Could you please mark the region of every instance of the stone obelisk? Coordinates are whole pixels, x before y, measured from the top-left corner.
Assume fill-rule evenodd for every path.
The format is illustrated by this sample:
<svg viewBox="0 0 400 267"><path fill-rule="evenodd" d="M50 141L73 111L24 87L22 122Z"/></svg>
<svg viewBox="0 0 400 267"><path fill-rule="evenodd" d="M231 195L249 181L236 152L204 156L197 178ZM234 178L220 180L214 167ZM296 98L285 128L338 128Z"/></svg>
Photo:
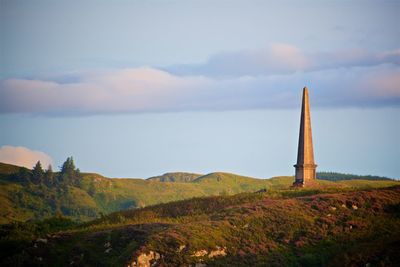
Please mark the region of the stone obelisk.
<svg viewBox="0 0 400 267"><path fill-rule="evenodd" d="M314 161L311 123L310 110L308 91L307 87L304 87L303 90L302 103L300 125L297 162L295 166L295 180L293 184L295 186L304 186L307 182L312 181L316 179L316 168L317 166Z"/></svg>

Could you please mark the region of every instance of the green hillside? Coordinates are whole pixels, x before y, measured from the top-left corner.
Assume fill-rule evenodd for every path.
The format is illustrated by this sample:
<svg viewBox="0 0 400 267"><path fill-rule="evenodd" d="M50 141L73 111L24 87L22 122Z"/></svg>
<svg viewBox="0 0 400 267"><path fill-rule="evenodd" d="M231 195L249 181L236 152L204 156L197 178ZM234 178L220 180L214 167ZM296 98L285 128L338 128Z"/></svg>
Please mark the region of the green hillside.
<svg viewBox="0 0 400 267"><path fill-rule="evenodd" d="M0 177L4 177L11 174L17 173L23 167L19 167L14 165L3 163L0 162ZM25 169L27 170L26 167Z"/></svg>
<svg viewBox="0 0 400 267"><path fill-rule="evenodd" d="M214 173L206 175L202 180L194 181L202 175L182 173L171 173L155 178L145 179L110 179L94 173L81 173L79 183L68 183L48 185L41 183L34 183L26 182L21 176L32 175L30 170L6 164L0 162L0 224L15 221L24 221L32 219L41 219L53 216L57 214L69 217L79 221L86 221L114 211L130 208L140 207L195 197L256 191L266 187L270 184L269 180L263 180L231 174ZM175 182L165 182L169 180Z"/></svg>
<svg viewBox="0 0 400 267"><path fill-rule="evenodd" d="M172 173L166 173L162 175L158 176L151 177L146 180L164 182L191 182L196 179L204 175L200 174L191 173L179 172L174 172Z"/></svg>
<svg viewBox="0 0 400 267"><path fill-rule="evenodd" d="M87 221L115 211L152 205L196 197L224 195L231 195L243 192L253 192L261 190L271 190L287 188L292 184L294 178L289 176L276 177L269 179L259 179L232 174L216 172L205 175L185 173L170 173L148 179L124 179L108 178L92 173L77 173L79 177L65 178L61 183L41 181L27 182L28 178L32 179L32 171L27 169L7 164L0 163L0 224L16 221L39 220L57 215L62 215L78 221ZM389 180L380 181L344 180L339 182L323 181L318 181L318 186L337 188L369 188L384 187L398 184L400 182ZM57 172L53 174L53 180L62 177L61 173Z"/></svg>
<svg viewBox="0 0 400 267"><path fill-rule="evenodd" d="M203 197L117 212L82 225L75 225L65 219L51 220L36 224L16 224L0 227L0 240L1 266L176 266L399 266L400 260L400 186L377 189L350 189L347 184L339 187L330 187L325 184L314 188L294 189L278 189L255 193L243 193L232 196Z"/></svg>

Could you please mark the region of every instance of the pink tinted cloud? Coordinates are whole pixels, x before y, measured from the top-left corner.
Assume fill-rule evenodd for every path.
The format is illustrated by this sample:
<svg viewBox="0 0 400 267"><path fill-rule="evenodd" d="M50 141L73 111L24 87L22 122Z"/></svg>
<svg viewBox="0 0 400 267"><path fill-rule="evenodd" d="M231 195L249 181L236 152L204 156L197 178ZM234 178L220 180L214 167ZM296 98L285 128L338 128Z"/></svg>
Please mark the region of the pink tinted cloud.
<svg viewBox="0 0 400 267"><path fill-rule="evenodd" d="M54 80L43 80L11 79L0 81L0 113L29 113L82 115L87 114L125 112L149 112L203 110L235 110L261 108L280 108L295 107L298 91L305 85L314 88L321 106L365 106L400 105L399 81L400 65L396 63L399 51L394 51L372 54L362 50L313 55L308 57L296 47L277 43L262 53L249 52L239 55L236 64L224 62L228 71L238 71L237 75L220 77L208 76L202 74L178 75L165 70L148 67L86 72L79 75L68 83L68 79ZM238 67L248 67L254 74L243 75ZM273 68L277 73L267 72ZM306 70L295 72L297 68ZM261 55L266 58L257 58Z"/></svg>
<svg viewBox="0 0 400 267"><path fill-rule="evenodd" d="M366 77L365 78L362 83L364 87L368 89L371 94L378 97L395 98L400 98L400 69L391 69L384 71L378 71Z"/></svg>
<svg viewBox="0 0 400 267"><path fill-rule="evenodd" d="M46 154L44 152L31 150L25 147L19 146L17 147L5 145L0 148L0 162L21 166L28 168L32 168L36 164L37 160L41 162L43 168L47 168L48 165L53 163L52 159Z"/></svg>
<svg viewBox="0 0 400 267"><path fill-rule="evenodd" d="M200 87L205 87L212 81L203 77L179 77L157 69L147 67L139 68L86 73L77 82L69 83L58 83L51 81L47 81L16 79L3 80L0 84L0 112L25 112L29 113L44 112L70 112L74 113L79 112L85 113L100 112L121 112L125 111L138 112L172 108L175 102Z"/></svg>
<svg viewBox="0 0 400 267"><path fill-rule="evenodd" d="M308 68L310 64L309 60L303 52L298 48L292 45L286 44L274 44L270 46L268 56L265 60L266 62L271 61L273 63L281 65L281 68L285 68L293 70L303 70Z"/></svg>
<svg viewBox="0 0 400 267"><path fill-rule="evenodd" d="M374 66L382 64L389 64L400 65L400 49L380 52L373 52L360 48L356 48L334 51L314 51L310 52L304 51L297 47L289 44L279 43L275 43L261 49L218 53L212 56L205 63L188 65L176 65L165 68L172 73L180 75L204 75L214 77L227 77L267 75L288 74L298 72L303 72L318 71L338 68Z"/></svg>

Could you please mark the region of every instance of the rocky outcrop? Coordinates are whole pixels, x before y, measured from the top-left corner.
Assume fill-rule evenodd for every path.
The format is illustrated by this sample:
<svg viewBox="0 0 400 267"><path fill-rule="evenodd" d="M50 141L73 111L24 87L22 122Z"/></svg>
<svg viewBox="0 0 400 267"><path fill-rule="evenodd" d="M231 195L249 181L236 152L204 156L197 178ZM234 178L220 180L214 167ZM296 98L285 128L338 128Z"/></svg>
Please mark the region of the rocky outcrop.
<svg viewBox="0 0 400 267"><path fill-rule="evenodd" d="M104 249L105 248L107 249L103 252L106 253L110 253L111 249L112 251L111 244L110 242L106 242L104 245Z"/></svg>
<svg viewBox="0 0 400 267"><path fill-rule="evenodd" d="M192 254L192 257L202 257L208 254L208 251L204 249L196 251Z"/></svg>
<svg viewBox="0 0 400 267"><path fill-rule="evenodd" d="M125 267L147 267L158 266L160 263L161 256L158 252L152 251L144 252L139 254L130 261ZM199 250L192 253L190 257L199 258L198 261L195 266L207 266L203 262L206 258L211 259L217 257L222 257L227 255L226 247L221 247L217 246L216 249L208 251L209 250L203 249ZM186 245L180 245L177 249L176 253L185 253Z"/></svg>
<svg viewBox="0 0 400 267"><path fill-rule="evenodd" d="M156 266L157 264L157 262L160 258L160 254L156 252L152 251L147 252L149 253L144 253L144 252L138 255L136 259L135 259L130 263L127 264L127 267L147 267Z"/></svg>
<svg viewBox="0 0 400 267"><path fill-rule="evenodd" d="M177 250L178 253L182 252L186 247L186 245L180 245L178 249Z"/></svg>
<svg viewBox="0 0 400 267"><path fill-rule="evenodd" d="M42 243L47 244L48 240L44 238L40 238L36 239L37 244L38 243Z"/></svg>
<svg viewBox="0 0 400 267"><path fill-rule="evenodd" d="M219 257L226 256L227 252L226 254L226 248L224 247L217 247L217 249L215 250L210 251L210 253L208 255L209 258Z"/></svg>
<svg viewBox="0 0 400 267"><path fill-rule="evenodd" d="M190 256L195 257L204 257L206 256L211 259L211 258L223 256L226 256L226 247L221 247L217 246L215 250L208 251L204 249L196 251Z"/></svg>

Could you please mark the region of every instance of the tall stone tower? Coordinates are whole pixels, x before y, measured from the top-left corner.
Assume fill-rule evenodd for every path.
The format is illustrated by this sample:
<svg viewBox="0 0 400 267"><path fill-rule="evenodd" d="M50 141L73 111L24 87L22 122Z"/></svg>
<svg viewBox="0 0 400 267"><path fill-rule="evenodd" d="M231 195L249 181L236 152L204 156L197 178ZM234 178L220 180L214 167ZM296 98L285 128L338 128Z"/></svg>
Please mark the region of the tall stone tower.
<svg viewBox="0 0 400 267"><path fill-rule="evenodd" d="M300 125L297 162L295 166L295 180L293 184L295 186L303 186L309 181L316 180L316 168L317 166L314 161L311 122L308 91L307 87L304 87L303 90L302 103Z"/></svg>

